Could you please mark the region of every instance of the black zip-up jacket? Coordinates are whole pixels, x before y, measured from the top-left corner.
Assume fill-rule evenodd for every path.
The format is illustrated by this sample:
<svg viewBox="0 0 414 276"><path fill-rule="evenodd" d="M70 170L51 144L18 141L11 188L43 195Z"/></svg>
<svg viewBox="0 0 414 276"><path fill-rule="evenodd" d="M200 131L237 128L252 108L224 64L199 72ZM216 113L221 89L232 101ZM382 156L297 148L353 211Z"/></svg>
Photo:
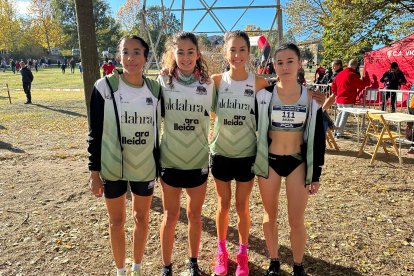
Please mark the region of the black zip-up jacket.
<svg viewBox="0 0 414 276"><path fill-rule="evenodd" d="M22 82L25 83L30 83L32 82L34 78L32 73L30 69L26 67L24 67L20 70L22 77Z"/></svg>

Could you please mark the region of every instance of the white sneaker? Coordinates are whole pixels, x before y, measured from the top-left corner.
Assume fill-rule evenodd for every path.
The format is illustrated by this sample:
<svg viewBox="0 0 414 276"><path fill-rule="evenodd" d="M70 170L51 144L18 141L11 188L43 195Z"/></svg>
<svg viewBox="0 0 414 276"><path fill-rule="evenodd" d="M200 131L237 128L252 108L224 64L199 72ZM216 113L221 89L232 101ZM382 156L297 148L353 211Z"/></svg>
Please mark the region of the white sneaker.
<svg viewBox="0 0 414 276"><path fill-rule="evenodd" d="M131 274L129 275L134 276L142 276L141 268L136 269L138 270L131 271Z"/></svg>

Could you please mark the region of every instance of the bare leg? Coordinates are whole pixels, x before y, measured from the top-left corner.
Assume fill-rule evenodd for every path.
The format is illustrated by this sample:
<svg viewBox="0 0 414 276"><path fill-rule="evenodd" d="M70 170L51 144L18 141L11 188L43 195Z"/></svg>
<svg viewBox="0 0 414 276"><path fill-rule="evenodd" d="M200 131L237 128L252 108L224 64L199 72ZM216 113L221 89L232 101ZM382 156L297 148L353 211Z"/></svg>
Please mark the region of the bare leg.
<svg viewBox="0 0 414 276"><path fill-rule="evenodd" d="M303 164L297 168L287 177L286 182L286 189L288 204L288 218L291 230L290 235L291 244L294 262L297 263L301 263L303 259L304 252L307 238L306 229L304 223L304 215L307 204L308 198L308 190L306 189L304 180L305 178L305 165Z"/></svg>
<svg viewBox="0 0 414 276"><path fill-rule="evenodd" d="M179 218L180 206L180 200L181 188L175 188L165 183L161 180L162 188L162 196L164 213L163 214L163 220L160 229L161 248L163 264L166 265L170 265L171 261L172 251L174 242L175 230L176 224Z"/></svg>
<svg viewBox="0 0 414 276"><path fill-rule="evenodd" d="M154 196L139 196L132 193L132 211L134 220L133 243L133 259L135 263L140 264L142 261L147 239L149 219L149 210L151 205L152 197Z"/></svg>
<svg viewBox="0 0 414 276"><path fill-rule="evenodd" d="M111 247L115 263L117 268L121 268L125 267L125 233L124 229L126 213L126 207L125 209L126 201L126 196L125 194L119 197L111 199L107 198L105 200L108 212L109 218L109 232Z"/></svg>
<svg viewBox="0 0 414 276"><path fill-rule="evenodd" d="M207 185L205 181L205 183L197 187L193 188L186 188L187 196L187 207L188 229L189 256L189 257L196 258L198 257L199 247L202 229L201 217L202 207L205 197Z"/></svg>
<svg viewBox="0 0 414 276"><path fill-rule="evenodd" d="M248 242L250 226L250 212L249 208L250 196L252 190L253 184L253 180L247 182L236 182L236 209L238 217L238 222L239 242L243 244L247 244Z"/></svg>
<svg viewBox="0 0 414 276"><path fill-rule="evenodd" d="M270 258L278 258L278 224L277 226L278 210L279 196L281 184L281 178L273 169L269 168L269 175L268 179L262 177L258 177L259 187L264 208L263 225L263 230L266 242L267 248L269 252Z"/></svg>
<svg viewBox="0 0 414 276"><path fill-rule="evenodd" d="M217 234L218 240L225 240L227 235L228 225L228 215L230 207L231 201L231 181L225 182L215 178L215 183L218 202L216 213L216 220Z"/></svg>

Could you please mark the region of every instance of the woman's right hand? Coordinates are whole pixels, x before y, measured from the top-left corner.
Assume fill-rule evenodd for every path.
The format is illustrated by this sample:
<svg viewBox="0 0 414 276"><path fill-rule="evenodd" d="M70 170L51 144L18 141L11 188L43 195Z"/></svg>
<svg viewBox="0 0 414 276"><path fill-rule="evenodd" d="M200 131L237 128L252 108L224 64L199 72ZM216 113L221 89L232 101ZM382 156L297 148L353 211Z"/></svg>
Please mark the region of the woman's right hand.
<svg viewBox="0 0 414 276"><path fill-rule="evenodd" d="M97 197L102 197L104 191L103 182L100 176L99 171L92 171L90 172L89 187L92 193L93 194Z"/></svg>

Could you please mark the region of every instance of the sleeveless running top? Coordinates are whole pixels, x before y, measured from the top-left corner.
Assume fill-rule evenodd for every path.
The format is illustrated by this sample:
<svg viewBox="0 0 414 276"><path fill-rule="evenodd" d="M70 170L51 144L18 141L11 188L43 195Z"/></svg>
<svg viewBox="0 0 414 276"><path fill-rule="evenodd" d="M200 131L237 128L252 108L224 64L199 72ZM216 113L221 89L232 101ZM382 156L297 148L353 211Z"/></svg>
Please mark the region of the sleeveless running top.
<svg viewBox="0 0 414 276"><path fill-rule="evenodd" d="M232 80L228 72L224 72L218 90L217 101L215 104L215 109L216 115L214 127L214 131L210 147L211 153L233 158L238 158L254 156L256 153L256 130L255 107L255 75L249 73L247 80L239 81Z"/></svg>
<svg viewBox="0 0 414 276"><path fill-rule="evenodd" d="M301 85L301 93L300 97L296 103L289 105L283 103L279 98L277 90L277 86L275 86L272 95L270 110L271 113L270 130L275 131L303 131L305 127L307 112L308 101L309 103L307 89Z"/></svg>
<svg viewBox="0 0 414 276"><path fill-rule="evenodd" d="M157 103L157 99L153 95L146 84L141 87L133 86L120 78L118 91L119 95L118 102L118 115L120 119L121 141L123 148L123 180L146 181L150 181L154 179L156 175L156 166L153 154L155 138L154 128L155 120L155 112Z"/></svg>
<svg viewBox="0 0 414 276"><path fill-rule="evenodd" d="M160 159L162 167L185 170L207 168L209 156L208 140L208 136L210 124L210 113L212 106L212 101L214 85L212 80L210 84L201 84L197 81L189 85L185 85L174 79L172 88L167 82L169 78L165 76L157 78L163 89L163 100L165 112L164 119L163 132L160 147Z"/></svg>

